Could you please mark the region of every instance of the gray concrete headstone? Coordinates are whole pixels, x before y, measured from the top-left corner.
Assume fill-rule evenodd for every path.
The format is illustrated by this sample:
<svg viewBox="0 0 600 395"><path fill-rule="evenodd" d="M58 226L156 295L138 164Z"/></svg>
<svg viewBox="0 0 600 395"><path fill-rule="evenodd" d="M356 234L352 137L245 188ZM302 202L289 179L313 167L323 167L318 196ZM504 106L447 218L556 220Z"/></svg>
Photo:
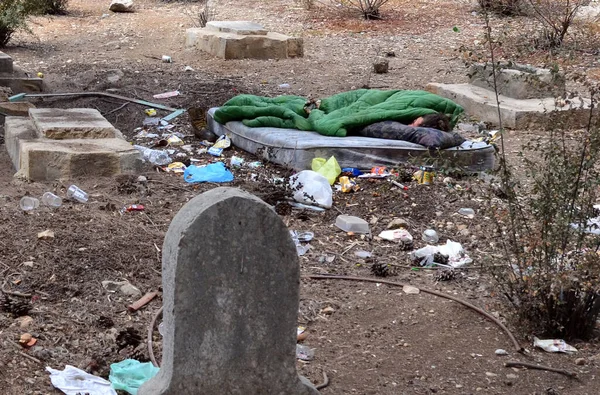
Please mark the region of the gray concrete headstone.
<svg viewBox="0 0 600 395"><path fill-rule="evenodd" d="M164 242L163 255L163 290L165 331L163 341L163 359L159 374L140 388L139 395L234 394L319 394L312 384L297 374L295 354L297 315L299 300L299 265L295 246L286 227L276 213L265 203L256 197L235 188L216 188L193 199L180 210L171 223Z"/></svg>

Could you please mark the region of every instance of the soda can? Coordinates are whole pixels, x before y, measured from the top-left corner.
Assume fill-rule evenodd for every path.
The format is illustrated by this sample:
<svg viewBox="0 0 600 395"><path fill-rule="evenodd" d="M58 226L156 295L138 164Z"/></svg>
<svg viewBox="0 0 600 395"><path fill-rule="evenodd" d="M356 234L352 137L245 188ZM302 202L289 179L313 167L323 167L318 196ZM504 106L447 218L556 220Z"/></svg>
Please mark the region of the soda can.
<svg viewBox="0 0 600 395"><path fill-rule="evenodd" d="M419 182L419 183L424 185L428 185L432 184L434 180L435 174L434 170L432 166L423 166L420 168L422 172Z"/></svg>

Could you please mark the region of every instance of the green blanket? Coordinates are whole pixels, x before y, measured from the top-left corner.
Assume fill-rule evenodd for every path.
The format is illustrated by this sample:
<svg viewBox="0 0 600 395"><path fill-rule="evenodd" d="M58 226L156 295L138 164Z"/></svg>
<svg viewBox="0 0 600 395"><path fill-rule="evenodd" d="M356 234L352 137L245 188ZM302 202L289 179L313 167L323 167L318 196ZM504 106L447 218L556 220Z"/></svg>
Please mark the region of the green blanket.
<svg viewBox="0 0 600 395"><path fill-rule="evenodd" d="M215 112L214 117L217 122L224 124L230 121L241 121L248 127L265 127L288 128L317 132L323 135L344 137L349 133L376 122L391 120L408 124L418 117L428 114L438 112L448 115L451 120L452 128L457 123L458 117L463 111L462 107L451 101L429 92L416 90L372 90L362 89L341 93L322 99L319 109L314 109L308 114L303 110L307 99L297 96L282 96L271 98L249 95L239 95L229 100Z"/></svg>

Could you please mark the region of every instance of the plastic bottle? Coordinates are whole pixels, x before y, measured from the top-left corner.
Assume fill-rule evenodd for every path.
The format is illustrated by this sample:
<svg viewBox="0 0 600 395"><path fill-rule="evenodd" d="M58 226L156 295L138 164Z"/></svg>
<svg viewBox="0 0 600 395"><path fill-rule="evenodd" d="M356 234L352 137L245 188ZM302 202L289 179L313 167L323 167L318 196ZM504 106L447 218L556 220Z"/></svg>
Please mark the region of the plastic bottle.
<svg viewBox="0 0 600 395"><path fill-rule="evenodd" d="M67 190L66 194L68 198L75 200L81 203L85 203L87 202L89 197L88 194L75 185L71 185Z"/></svg>
<svg viewBox="0 0 600 395"><path fill-rule="evenodd" d="M50 192L45 192L47 193L44 193L41 200L42 204L52 207L60 207L62 204L62 199L58 196Z"/></svg>
<svg viewBox="0 0 600 395"><path fill-rule="evenodd" d="M439 237L436 231L432 229L428 229L423 232L422 236L422 240L428 243L436 243L439 241Z"/></svg>
<svg viewBox="0 0 600 395"><path fill-rule="evenodd" d="M29 196L25 196L20 200L19 204L20 208L24 211L29 211L35 209L39 207L39 200L35 198Z"/></svg>
<svg viewBox="0 0 600 395"><path fill-rule="evenodd" d="M462 208L458 210L458 213L463 216L470 218L473 218L475 215L475 211L471 208Z"/></svg>
<svg viewBox="0 0 600 395"><path fill-rule="evenodd" d="M156 150L141 146L137 145L133 145L142 155L144 160L158 166L162 166L171 163L172 159L169 157L168 153L164 151Z"/></svg>

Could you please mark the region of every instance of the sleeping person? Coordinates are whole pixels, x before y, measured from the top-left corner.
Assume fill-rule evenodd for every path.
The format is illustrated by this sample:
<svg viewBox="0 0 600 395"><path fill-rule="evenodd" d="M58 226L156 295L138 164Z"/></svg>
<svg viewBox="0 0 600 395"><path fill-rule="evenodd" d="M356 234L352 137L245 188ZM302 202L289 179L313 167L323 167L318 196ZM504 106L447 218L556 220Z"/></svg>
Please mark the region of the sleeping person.
<svg viewBox="0 0 600 395"><path fill-rule="evenodd" d="M442 149L449 148L461 145L466 140L457 133L451 131L450 120L447 115L440 113L432 113L414 119L410 124L406 125L397 121L387 121L377 122L357 130L352 133L354 135L373 138L400 140L406 141L422 145L430 149Z"/></svg>

